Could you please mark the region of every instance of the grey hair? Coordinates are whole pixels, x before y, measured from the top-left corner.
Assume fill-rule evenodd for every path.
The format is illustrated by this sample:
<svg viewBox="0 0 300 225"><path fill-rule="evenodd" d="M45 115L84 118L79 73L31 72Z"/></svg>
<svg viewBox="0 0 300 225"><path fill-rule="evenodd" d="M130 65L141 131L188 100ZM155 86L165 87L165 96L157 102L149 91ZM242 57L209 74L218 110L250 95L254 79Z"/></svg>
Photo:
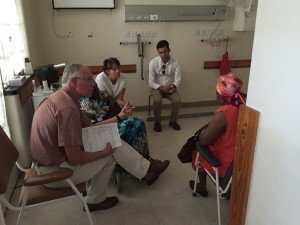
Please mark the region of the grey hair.
<svg viewBox="0 0 300 225"><path fill-rule="evenodd" d="M68 81L69 79L70 81L70 78L80 77L81 73L80 69L81 65L82 64L71 64L66 66L63 72L62 79L62 85L65 85Z"/></svg>

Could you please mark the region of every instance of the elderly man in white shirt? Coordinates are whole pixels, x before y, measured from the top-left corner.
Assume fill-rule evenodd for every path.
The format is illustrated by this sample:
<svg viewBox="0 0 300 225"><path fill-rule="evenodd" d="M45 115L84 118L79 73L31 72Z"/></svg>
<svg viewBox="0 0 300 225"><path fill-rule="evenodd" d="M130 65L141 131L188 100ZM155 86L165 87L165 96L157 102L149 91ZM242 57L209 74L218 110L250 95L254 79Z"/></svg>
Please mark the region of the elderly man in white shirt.
<svg viewBox="0 0 300 225"><path fill-rule="evenodd" d="M171 115L170 119L169 124L174 130L179 130L181 129L178 123L177 124L177 119L181 105L181 101L180 96L177 90L181 82L181 73L178 60L171 57L170 54L170 50L168 41L162 40L158 42L156 47L159 55L151 60L149 66L149 85L151 88L151 94L154 100L153 104L154 116L155 117L154 130L157 132L161 132L161 116L162 98L166 98L171 101L172 105Z"/></svg>

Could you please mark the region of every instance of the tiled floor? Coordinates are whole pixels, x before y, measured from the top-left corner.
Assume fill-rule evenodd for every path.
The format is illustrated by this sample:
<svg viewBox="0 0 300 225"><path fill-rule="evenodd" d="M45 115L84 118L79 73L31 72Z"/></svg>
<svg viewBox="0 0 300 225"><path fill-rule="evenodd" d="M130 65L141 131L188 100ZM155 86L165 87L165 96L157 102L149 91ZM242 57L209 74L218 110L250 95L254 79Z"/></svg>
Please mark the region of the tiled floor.
<svg viewBox="0 0 300 225"><path fill-rule="evenodd" d="M212 225L217 224L216 198L214 185L208 180L208 188L209 194L207 198L197 197L192 197L192 192L188 185L188 181L194 178L194 172L191 168L191 164L181 164L176 156L182 145L186 140L190 136L201 126L210 120L210 116L203 117L181 118L177 121L181 126L183 130L177 131L173 130L168 124L168 120L162 120L162 133L157 133L153 131L153 122L146 122L151 156L158 159L168 159L172 162L169 167L152 186L148 186L144 183L140 183L130 175L125 175L124 180L122 193L118 193L113 178L110 184L109 194L118 196L120 200L119 204L114 208L104 211L97 211L92 213L92 217L95 225L109 224L114 225L190 225L198 224L205 225ZM40 224L55 225L60 225L73 224L71 225L87 224L87 219L78 200L75 199L36 208L27 209L23 225L36 225ZM227 219L227 213L229 206L229 201L225 200L221 200L221 206L222 218L223 224ZM6 219L7 225L15 224L18 214L9 210L6 214ZM209 109L198 108L188 109L183 109L181 113L191 113L209 110L214 111L216 107L212 107ZM147 116L147 112L137 112L135 116L146 120ZM165 110L164 115L169 114L169 110ZM15 201L16 195L15 193L12 201Z"/></svg>

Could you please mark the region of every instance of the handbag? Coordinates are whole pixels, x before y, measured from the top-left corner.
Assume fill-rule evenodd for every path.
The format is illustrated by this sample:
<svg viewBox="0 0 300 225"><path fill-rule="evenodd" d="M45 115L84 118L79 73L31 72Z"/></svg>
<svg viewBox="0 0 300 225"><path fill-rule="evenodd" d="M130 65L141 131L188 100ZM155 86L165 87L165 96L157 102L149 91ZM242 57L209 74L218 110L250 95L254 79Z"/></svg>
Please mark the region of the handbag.
<svg viewBox="0 0 300 225"><path fill-rule="evenodd" d="M199 138L199 134L203 131L208 127L208 124L206 124L198 130L196 131L194 135L187 139L186 143L183 145L180 151L177 155L177 156L182 163L188 163L192 162L192 152L193 150L196 146L196 142L197 142Z"/></svg>

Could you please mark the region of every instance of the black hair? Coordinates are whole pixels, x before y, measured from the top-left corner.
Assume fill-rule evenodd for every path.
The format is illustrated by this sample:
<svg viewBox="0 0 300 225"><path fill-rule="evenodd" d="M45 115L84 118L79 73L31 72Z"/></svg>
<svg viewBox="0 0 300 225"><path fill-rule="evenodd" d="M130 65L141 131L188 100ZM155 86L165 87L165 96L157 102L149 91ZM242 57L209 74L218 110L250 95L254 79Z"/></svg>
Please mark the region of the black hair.
<svg viewBox="0 0 300 225"><path fill-rule="evenodd" d="M103 65L103 70L105 74L107 74L106 71L112 69L114 65L115 66L120 67L120 61L116 58L111 57L109 58L104 60Z"/></svg>
<svg viewBox="0 0 300 225"><path fill-rule="evenodd" d="M165 47L168 49L170 49L169 46L169 45L168 41L164 40L162 40L158 42L156 46L157 49Z"/></svg>

